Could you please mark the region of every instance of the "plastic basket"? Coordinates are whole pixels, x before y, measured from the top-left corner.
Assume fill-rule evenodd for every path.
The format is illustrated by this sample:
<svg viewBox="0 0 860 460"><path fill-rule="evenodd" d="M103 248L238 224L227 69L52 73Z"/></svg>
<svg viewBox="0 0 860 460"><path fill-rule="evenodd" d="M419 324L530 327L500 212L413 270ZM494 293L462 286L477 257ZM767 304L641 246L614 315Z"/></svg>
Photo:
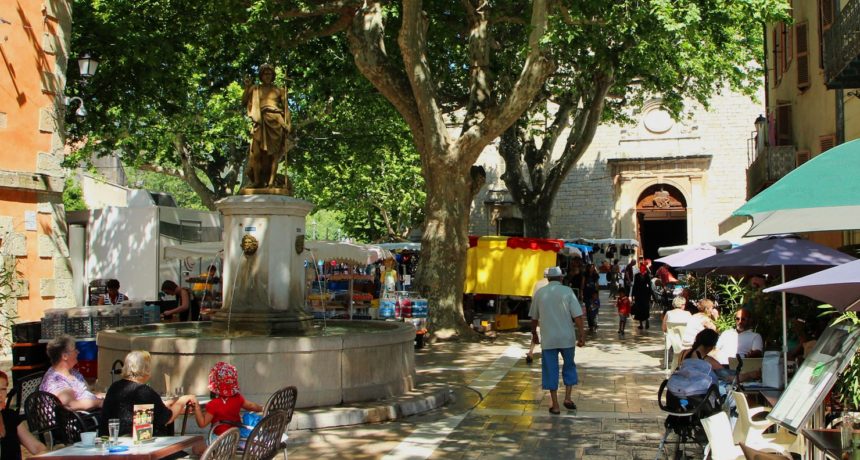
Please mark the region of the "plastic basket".
<svg viewBox="0 0 860 460"><path fill-rule="evenodd" d="M120 317L116 315L108 315L106 316L97 316L92 318L93 324L93 329L96 333L103 330L109 329L113 329L120 326Z"/></svg>
<svg viewBox="0 0 860 460"><path fill-rule="evenodd" d="M46 339L52 339L64 335L66 332L66 317L58 316L47 316L41 319L41 338Z"/></svg>
<svg viewBox="0 0 860 460"><path fill-rule="evenodd" d="M78 337L89 338L94 336L93 321L93 317L89 316L78 316L76 317L72 317L66 318L66 333L74 337Z"/></svg>

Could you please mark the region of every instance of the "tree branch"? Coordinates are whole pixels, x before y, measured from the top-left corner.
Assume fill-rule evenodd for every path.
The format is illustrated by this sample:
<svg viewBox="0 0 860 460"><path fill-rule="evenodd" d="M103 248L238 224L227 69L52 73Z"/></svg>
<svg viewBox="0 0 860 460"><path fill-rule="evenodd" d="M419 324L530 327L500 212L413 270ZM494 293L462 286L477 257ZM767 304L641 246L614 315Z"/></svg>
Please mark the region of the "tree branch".
<svg viewBox="0 0 860 460"><path fill-rule="evenodd" d="M469 152L459 160L470 165L475 162L485 146L494 139L498 137L524 113L541 89L546 79L555 70L555 65L546 55L540 45L540 41L546 32L547 22L547 0L534 0L532 9L531 28L529 39L529 53L522 71L509 96L496 112L465 132L457 140L456 150L462 152Z"/></svg>
<svg viewBox="0 0 860 460"><path fill-rule="evenodd" d="M174 147L181 162L183 178L198 195L205 206L212 211L216 210L215 203L217 199L215 195L197 176L195 167L192 163L183 135L179 134L174 138Z"/></svg>
<svg viewBox="0 0 860 460"><path fill-rule="evenodd" d="M471 0L462 0L467 9L469 24L469 37L468 41L470 66L470 97L462 129L463 133L486 117L486 113L494 107L495 102L493 95L494 78L490 70L490 32L486 0L478 0L479 5L473 5Z"/></svg>
<svg viewBox="0 0 860 460"><path fill-rule="evenodd" d="M395 108L410 128L418 151L423 152L427 150L423 142L423 125L407 79L400 71L391 64L384 47L384 28L380 3L376 1L358 11L353 19L352 26L348 29L348 40L356 65L360 71L373 85Z"/></svg>
<svg viewBox="0 0 860 460"><path fill-rule="evenodd" d="M423 127L423 136L426 142L435 144L427 147L436 152L447 152L450 139L445 122L436 100L436 89L426 55L426 35L428 23L423 10L421 0L403 0L402 5L402 21L398 41L406 73Z"/></svg>

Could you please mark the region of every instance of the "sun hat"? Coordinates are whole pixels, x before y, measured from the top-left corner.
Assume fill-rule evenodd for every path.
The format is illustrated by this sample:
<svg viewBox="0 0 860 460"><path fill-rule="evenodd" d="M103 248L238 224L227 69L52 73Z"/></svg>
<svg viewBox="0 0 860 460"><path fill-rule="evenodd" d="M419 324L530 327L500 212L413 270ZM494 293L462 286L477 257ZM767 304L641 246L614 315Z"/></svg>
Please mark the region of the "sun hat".
<svg viewBox="0 0 860 460"><path fill-rule="evenodd" d="M556 266L555 267L551 267L546 269L545 272L545 278L562 277L563 273L560 267Z"/></svg>
<svg viewBox="0 0 860 460"><path fill-rule="evenodd" d="M208 379L208 387L210 391L221 397L231 397L235 395L239 392L238 374L236 367L228 363L222 361L216 363L210 371Z"/></svg>

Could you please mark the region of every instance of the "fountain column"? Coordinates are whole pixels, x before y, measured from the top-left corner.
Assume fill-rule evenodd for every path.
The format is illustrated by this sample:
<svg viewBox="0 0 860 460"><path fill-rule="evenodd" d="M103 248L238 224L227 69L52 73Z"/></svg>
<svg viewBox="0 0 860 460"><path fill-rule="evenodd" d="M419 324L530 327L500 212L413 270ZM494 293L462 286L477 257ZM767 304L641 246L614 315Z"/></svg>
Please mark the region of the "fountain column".
<svg viewBox="0 0 860 460"><path fill-rule="evenodd" d="M223 306L213 317L213 327L218 331L240 330L268 334L308 330L312 327L312 316L304 310L305 296L304 261L300 254L304 251L305 217L314 208L311 203L283 195L241 195L223 198L215 204L224 216Z"/></svg>

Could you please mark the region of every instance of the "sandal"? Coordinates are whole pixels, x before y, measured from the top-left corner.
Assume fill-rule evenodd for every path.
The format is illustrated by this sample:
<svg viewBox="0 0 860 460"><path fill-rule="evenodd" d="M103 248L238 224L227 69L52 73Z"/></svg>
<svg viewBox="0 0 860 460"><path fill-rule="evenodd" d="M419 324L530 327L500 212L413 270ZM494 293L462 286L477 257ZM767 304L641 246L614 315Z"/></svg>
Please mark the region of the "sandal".
<svg viewBox="0 0 860 460"><path fill-rule="evenodd" d="M558 415L560 414L560 410L558 409L553 409L551 406L549 409L549 413L554 415Z"/></svg>
<svg viewBox="0 0 860 460"><path fill-rule="evenodd" d="M526 358L526 363L528 364L532 364L533 362L533 357L529 355L527 355Z"/></svg>
<svg viewBox="0 0 860 460"><path fill-rule="evenodd" d="M572 401L564 401L563 403L564 407L570 410L576 410L577 408L576 404Z"/></svg>

